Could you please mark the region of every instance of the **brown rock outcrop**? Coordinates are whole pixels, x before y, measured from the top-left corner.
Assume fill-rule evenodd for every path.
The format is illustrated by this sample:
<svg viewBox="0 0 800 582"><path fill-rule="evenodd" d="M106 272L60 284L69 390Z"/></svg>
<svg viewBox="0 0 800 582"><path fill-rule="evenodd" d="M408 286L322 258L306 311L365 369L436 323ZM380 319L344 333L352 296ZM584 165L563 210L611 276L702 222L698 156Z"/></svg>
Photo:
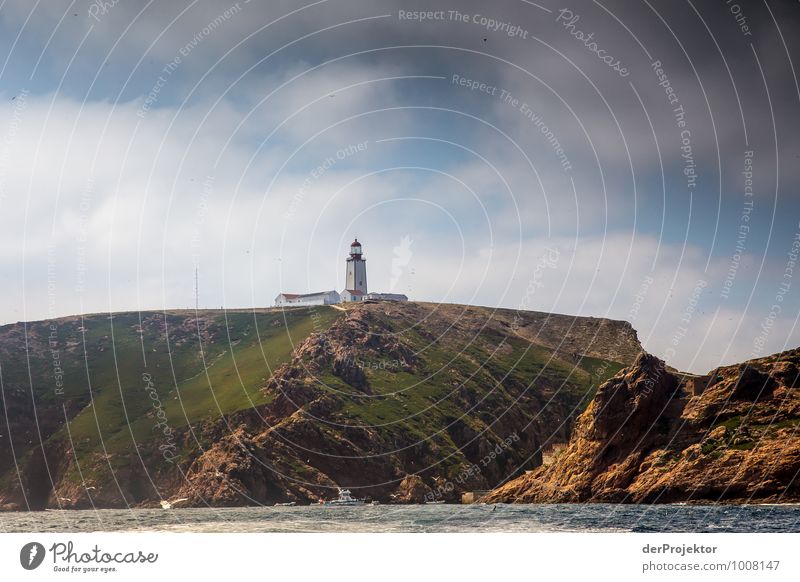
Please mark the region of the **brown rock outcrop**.
<svg viewBox="0 0 800 582"><path fill-rule="evenodd" d="M485 502L575 502L784 501L800 499L800 391L797 386L800 349L734 366L720 368L713 373L708 387L698 396L685 392L683 378L667 371L663 363L653 356L642 355L634 366L619 373L600 388L594 401L578 420L567 449L552 463L495 489Z"/></svg>
<svg viewBox="0 0 800 582"><path fill-rule="evenodd" d="M396 503L412 504L413 503L423 503L431 493L431 489L425 484L420 476L416 475L407 475L401 482L395 493L391 495L392 501Z"/></svg>

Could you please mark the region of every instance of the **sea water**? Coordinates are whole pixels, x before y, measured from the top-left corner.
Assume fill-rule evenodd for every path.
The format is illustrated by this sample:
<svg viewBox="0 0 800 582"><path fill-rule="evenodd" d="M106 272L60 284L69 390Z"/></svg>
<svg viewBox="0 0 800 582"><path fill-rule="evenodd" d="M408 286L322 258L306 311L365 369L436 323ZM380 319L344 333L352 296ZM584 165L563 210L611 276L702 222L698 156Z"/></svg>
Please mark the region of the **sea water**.
<svg viewBox="0 0 800 582"><path fill-rule="evenodd" d="M390 505L343 507L319 506L273 507L102 510L50 510L42 512L16 512L0 513L0 532L88 532L103 531L126 532L148 531L193 532L533 532L800 532L800 505L622 505L600 504L572 505L477 505L424 505L394 506Z"/></svg>

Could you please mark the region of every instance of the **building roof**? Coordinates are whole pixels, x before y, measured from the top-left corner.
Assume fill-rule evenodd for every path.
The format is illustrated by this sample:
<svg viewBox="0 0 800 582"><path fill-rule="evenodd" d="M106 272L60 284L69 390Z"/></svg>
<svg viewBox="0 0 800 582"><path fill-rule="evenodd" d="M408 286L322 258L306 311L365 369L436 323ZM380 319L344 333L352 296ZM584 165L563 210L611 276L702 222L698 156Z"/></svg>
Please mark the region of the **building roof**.
<svg viewBox="0 0 800 582"><path fill-rule="evenodd" d="M356 237L353 243L351 243L351 247L354 246L361 246L361 244Z"/></svg>
<svg viewBox="0 0 800 582"><path fill-rule="evenodd" d="M347 292L351 294L352 295L361 296L359 295L364 295L365 293L359 290L354 290L346 289L342 292Z"/></svg>
<svg viewBox="0 0 800 582"><path fill-rule="evenodd" d="M315 297L325 295L332 293L336 293L335 289L329 291L317 292L305 294L279 293L279 296L282 296L288 299L292 299L305 298Z"/></svg>

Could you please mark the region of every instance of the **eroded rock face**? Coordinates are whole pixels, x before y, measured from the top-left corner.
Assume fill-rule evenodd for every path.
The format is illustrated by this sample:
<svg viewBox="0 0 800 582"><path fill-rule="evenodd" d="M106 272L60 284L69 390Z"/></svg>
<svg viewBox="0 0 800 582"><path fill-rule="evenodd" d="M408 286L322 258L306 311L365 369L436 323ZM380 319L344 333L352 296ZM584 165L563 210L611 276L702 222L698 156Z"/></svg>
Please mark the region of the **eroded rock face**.
<svg viewBox="0 0 800 582"><path fill-rule="evenodd" d="M6 381L5 410L12 415L15 450L0 448L0 508L158 507L159 501L186 498L182 505L234 506L293 501L304 503L335 496L337 486L349 488L355 496L414 504L435 493L432 498L456 501L463 490L484 490L514 471L523 471L540 462L540 443L552 440L564 443L572 429L574 415L598 382L632 360L641 348L630 324L610 320L464 306L407 302L350 304L330 318L333 308L293 312L280 320L261 313L258 322L292 330L291 344L283 345L279 334L258 342L252 314L221 318L213 312L113 316L115 328L143 334L150 350L165 343L184 352L178 360L185 369L173 381L158 381L158 395L162 402L202 402L206 395L196 386L183 395L175 388L209 366L214 373L214 405L169 415L171 434L153 430L152 406L136 366L116 367L112 357L115 336L108 316L58 322L64 359L72 362L74 375L85 371L83 332L91 331L87 352L91 369L100 371L93 396L123 393L137 436L125 424L113 425L112 447L105 451L90 431L72 443L63 419L94 411L91 395L78 380L66 405L58 400L37 399L36 406L45 447L36 446L30 394ZM272 369L241 374L225 353L245 354L260 342L265 357L287 348ZM32 326L28 337L45 381L50 360L47 324ZM0 360L14 362L22 334L17 325L0 327ZM244 387L242 376L249 378L246 396L258 395L257 403L239 404L240 390L227 391L217 407L217 388ZM138 361L141 337L136 335L135 354L117 353ZM15 472L14 456L23 461L20 480ZM198 340L205 344L202 359L192 346ZM151 368L158 368L158 359L149 358ZM116 382L119 370L128 375Z"/></svg>
<svg viewBox="0 0 800 582"><path fill-rule="evenodd" d="M623 454L635 447L636 443L632 442L631 435L641 435L652 428L658 419L664 415L666 406L675 395L678 384L677 379L666 370L664 363L654 356L642 353L637 359L633 367L601 386L588 412L588 416L578 426L578 430L584 430L587 438L605 442L608 450L619 451Z"/></svg>
<svg viewBox="0 0 800 582"><path fill-rule="evenodd" d="M407 475L401 482L396 492L391 496L393 502L409 504L418 503L423 503L431 493L431 488L426 485L421 477L417 475Z"/></svg>
<svg viewBox="0 0 800 582"><path fill-rule="evenodd" d="M562 431L569 408L560 405L557 398L538 396L545 383L530 391L527 381L508 376L505 370L497 370L508 397L508 405L484 401L477 392L458 382L454 371L429 370L409 345L388 326L387 319L414 322L430 318L420 331L446 329L451 320L431 316L428 311L409 304L400 307L367 305L352 309L326 332L311 335L297 348L291 362L276 371L264 387L272 401L254 413L240 414L231 419L242 424L233 434L221 433L213 436L214 444L192 462L177 496L189 498L188 505L235 505L289 501L312 502L335 495L335 486L349 487L355 495L396 503L422 503L431 496L432 489L443 483L459 484L446 490L455 499L462 487L483 489L500 479L509 469L524 468L546 429ZM389 397L375 391L369 379L402 374L428 376L435 371L454 381L450 399L456 402L460 414L443 416L436 424L444 429L425 438L394 425L364 425L348 416L349 407ZM487 415L490 425L470 417L493 407L502 412L502 423ZM463 334L467 343L474 337L474 328L457 319L455 334ZM456 444L459 462L446 471L438 462L452 455L452 444ZM333 375L340 383L321 387L319 378Z"/></svg>
<svg viewBox="0 0 800 582"><path fill-rule="evenodd" d="M741 367L741 371L738 379L735 384L731 397L738 400L749 401L769 400L778 383L769 375L750 366L745 365Z"/></svg>
<svg viewBox="0 0 800 582"><path fill-rule="evenodd" d="M683 390L685 379L668 372L656 357L642 355L635 364L604 384L587 410L580 416L568 448L551 464L519 478L492 492L486 502L576 502L599 501L640 502L713 501L786 501L800 498L797 476L800 471L800 392L796 385L800 352L796 350L714 371L710 385L700 395L692 396Z"/></svg>
<svg viewBox="0 0 800 582"><path fill-rule="evenodd" d="M218 441L194 461L187 472L187 478L175 495L179 498L187 498L186 505L237 506L293 501L298 502L314 502L336 487L336 483L322 472L309 465L303 465L303 479L298 479L297 460L281 441L264 434L251 435L245 427L240 427Z"/></svg>

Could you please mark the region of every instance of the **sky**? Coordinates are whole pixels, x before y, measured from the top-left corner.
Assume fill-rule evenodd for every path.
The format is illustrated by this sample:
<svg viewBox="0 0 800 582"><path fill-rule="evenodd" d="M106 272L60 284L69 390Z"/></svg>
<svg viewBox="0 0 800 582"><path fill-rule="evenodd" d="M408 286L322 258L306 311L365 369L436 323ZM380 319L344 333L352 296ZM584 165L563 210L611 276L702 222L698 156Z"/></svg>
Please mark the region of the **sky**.
<svg viewBox="0 0 800 582"><path fill-rule="evenodd" d="M645 348L679 369L698 372L799 346L800 270L795 264L800 246L800 90L794 64L800 61L798 2L584 1L523 0L410 2L382 0L254 1L5 0L0 6L0 324L84 313L194 307L197 271L200 308L269 307L278 293L343 290L347 247L355 236L364 244L370 290L404 293L414 300L533 310L630 320Z"/></svg>

